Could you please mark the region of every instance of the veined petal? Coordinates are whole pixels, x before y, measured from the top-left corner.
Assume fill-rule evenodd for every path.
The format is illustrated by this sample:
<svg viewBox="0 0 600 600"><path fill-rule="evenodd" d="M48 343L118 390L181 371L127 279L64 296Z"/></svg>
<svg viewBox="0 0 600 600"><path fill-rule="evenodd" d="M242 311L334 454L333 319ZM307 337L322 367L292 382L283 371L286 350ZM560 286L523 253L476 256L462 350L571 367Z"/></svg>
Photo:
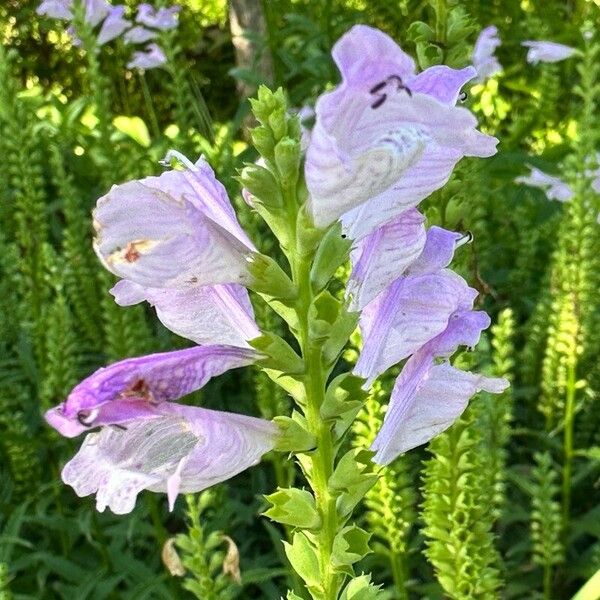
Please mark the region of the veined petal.
<svg viewBox="0 0 600 600"><path fill-rule="evenodd" d="M175 400L204 386L210 379L231 369L252 364L260 356L255 350L223 346L200 346L183 350L127 359L98 370L75 387L64 403L48 411L45 416L46 420L64 436L73 437L92 427L108 423L118 423L130 420L133 414L137 417L152 416L156 408L169 401Z"/></svg>
<svg viewBox="0 0 600 600"><path fill-rule="evenodd" d="M366 379L365 388L369 386L375 378L396 363L411 355L427 342L443 332L447 326L452 314L459 310L471 309L477 292L468 286L463 278L448 270L444 270L436 273L401 278L393 283L389 288L366 307L361 314L360 324L364 345L354 370L355 374Z"/></svg>
<svg viewBox="0 0 600 600"><path fill-rule="evenodd" d="M249 348L248 341L259 336L260 332L254 318L253 310L246 289L238 285L191 286L183 289L163 288L145 288L127 280L122 280L115 285L111 291L117 303L122 306L136 304L145 300L155 307L158 318L168 329L181 336L203 345L220 344Z"/></svg>
<svg viewBox="0 0 600 600"><path fill-rule="evenodd" d="M147 3L143 3L138 6L136 21L154 29L164 30L168 30L176 28L178 24L178 14L180 10L180 6L164 7L157 10Z"/></svg>
<svg viewBox="0 0 600 600"><path fill-rule="evenodd" d="M102 511L108 506L115 514L126 514L134 508L137 495L144 489L156 492L168 493L171 508L178 493L198 492L233 476L258 462L264 454L273 448L277 433L276 428L271 422L241 415L170 403L161 405L153 417L128 422L126 429L105 427L98 433L89 434L75 457L65 465L62 474L63 481L72 486L79 497L96 493L97 510Z"/></svg>
<svg viewBox="0 0 600 600"><path fill-rule="evenodd" d="M407 273L412 274L420 274L433 273L450 265L458 242L463 237L462 234L447 230L436 226L431 226L427 232L426 239L423 249L419 256L408 266Z"/></svg>
<svg viewBox="0 0 600 600"><path fill-rule="evenodd" d="M37 8L36 10L37 14L51 18L66 20L72 19L72 0L43 0Z"/></svg>
<svg viewBox="0 0 600 600"><path fill-rule="evenodd" d="M127 64L127 68L132 69L136 68L146 70L156 68L163 65L167 62L167 58L162 48L155 43L152 43L147 45L143 51L138 51L134 53L131 61Z"/></svg>
<svg viewBox="0 0 600 600"><path fill-rule="evenodd" d="M387 190L341 216L343 231L348 238L358 240L373 232L379 227L396 218L408 209L416 206L434 191L444 186L449 179L456 164L461 157L460 153L437 147L426 147L417 163L406 170L401 178Z"/></svg>
<svg viewBox="0 0 600 600"><path fill-rule="evenodd" d="M85 0L85 19L93 28L109 15L112 6L105 0Z"/></svg>
<svg viewBox="0 0 600 600"><path fill-rule="evenodd" d="M466 67L462 69L454 69L444 65L437 65L429 68L415 76L408 84L413 93L417 92L429 95L441 102L449 105L454 106L457 101L462 88L466 83L474 78L477 74L475 67Z"/></svg>
<svg viewBox="0 0 600 600"><path fill-rule="evenodd" d="M107 195L99 199L94 213L97 236L94 247L103 264L115 274L146 287L181 288L195 285L245 282L249 279L247 259L255 249L239 225L222 188L204 161L199 161L193 173L182 171L170 171L158 177L151 177L114 186Z"/></svg>
<svg viewBox="0 0 600 600"><path fill-rule="evenodd" d="M499 378L491 378L457 369L446 363L423 368L418 374L419 382L411 387L411 396L404 402L404 412L390 410L395 402L394 395L401 391L406 382L400 377L397 381L393 391L389 410L384 419L384 423L373 444L372 449L377 451L374 460L380 464L387 464L403 453L428 441L451 426L462 413L473 395L482 390L492 393L501 393L509 384L507 380Z"/></svg>
<svg viewBox="0 0 600 600"><path fill-rule="evenodd" d="M402 274L405 270L420 254L424 248L426 237L423 217L418 211L411 209L402 214L396 219L379 228L372 234L360 240L350 254L353 267L347 286L346 295L351 296L350 310L360 310Z"/></svg>

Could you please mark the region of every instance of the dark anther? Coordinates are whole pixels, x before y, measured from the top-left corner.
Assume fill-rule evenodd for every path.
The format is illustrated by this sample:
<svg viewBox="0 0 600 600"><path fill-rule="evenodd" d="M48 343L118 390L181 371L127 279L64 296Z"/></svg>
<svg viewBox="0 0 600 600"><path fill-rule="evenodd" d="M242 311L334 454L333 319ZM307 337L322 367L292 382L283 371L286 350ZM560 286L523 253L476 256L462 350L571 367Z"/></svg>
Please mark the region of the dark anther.
<svg viewBox="0 0 600 600"><path fill-rule="evenodd" d="M376 109L380 107L384 103L387 98L387 94L382 94L371 106L372 109Z"/></svg>
<svg viewBox="0 0 600 600"><path fill-rule="evenodd" d="M91 415L89 411L82 411L84 410L77 412L77 419L80 424L85 427L91 427L92 425L93 419L90 421L88 421Z"/></svg>
<svg viewBox="0 0 600 600"><path fill-rule="evenodd" d="M468 97L468 94L464 91L462 91L459 95L459 100L461 103L466 101Z"/></svg>
<svg viewBox="0 0 600 600"><path fill-rule="evenodd" d="M127 427L123 425L119 424L111 424L111 427L125 431L127 431Z"/></svg>
<svg viewBox="0 0 600 600"><path fill-rule="evenodd" d="M397 75L392 75L388 77L387 81L395 81L397 85L397 91L404 90L411 98L412 96L412 92L404 83L401 77Z"/></svg>
<svg viewBox="0 0 600 600"><path fill-rule="evenodd" d="M343 234L341 235L342 239L346 239L347 237L347 235L345 234Z"/></svg>
<svg viewBox="0 0 600 600"><path fill-rule="evenodd" d="M375 94L381 90L387 85L387 81L383 81L373 86L369 91L369 93L374 94Z"/></svg>

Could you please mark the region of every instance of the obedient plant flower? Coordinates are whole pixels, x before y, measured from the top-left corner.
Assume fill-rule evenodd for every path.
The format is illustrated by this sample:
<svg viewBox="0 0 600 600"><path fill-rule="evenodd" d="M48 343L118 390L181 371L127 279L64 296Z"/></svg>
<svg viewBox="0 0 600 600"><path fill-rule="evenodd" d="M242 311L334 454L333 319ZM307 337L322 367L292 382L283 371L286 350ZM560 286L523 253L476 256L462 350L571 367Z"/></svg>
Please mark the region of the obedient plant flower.
<svg viewBox="0 0 600 600"><path fill-rule="evenodd" d="M376 453L374 460L381 464L387 464L403 453L426 442L449 427L462 414L470 398L479 391L484 390L491 393L501 393L509 384L505 379L491 378L457 369L444 362L436 365L436 359L447 359L462 345L473 347L478 343L481 331L490 325L489 317L483 312L464 310L453 314L445 330L427 343L407 361L395 384L383 425L372 446Z"/></svg>
<svg viewBox="0 0 600 600"><path fill-rule="evenodd" d="M71 6L72 8L72 0L43 0L37 8L36 10L37 14L51 18L64 20L68 20L72 19Z"/></svg>
<svg viewBox="0 0 600 600"><path fill-rule="evenodd" d="M125 43L132 44L140 44L145 43L156 38L158 34L155 32L140 26L134 26L125 33L124 38Z"/></svg>
<svg viewBox="0 0 600 600"><path fill-rule="evenodd" d="M464 156L490 156L495 153L496 139L476 131L476 119L467 109L455 106L461 87L477 74L473 66L458 71L445 66L436 66L416 75L413 60L387 35L370 27L359 25L354 27L334 45L333 56L342 76L342 83L335 90L320 97L316 106L316 121L307 153L305 172L310 197L309 207L316 226L325 227L341 217L345 233L355 239L365 236L419 202L447 182L456 163Z"/></svg>
<svg viewBox="0 0 600 600"><path fill-rule="evenodd" d="M178 14L180 11L180 7L176 5L168 8L161 8L156 10L150 5L146 3L142 3L138 7L136 22L151 28L165 31L178 27Z"/></svg>
<svg viewBox="0 0 600 600"><path fill-rule="evenodd" d="M530 167L530 174L525 176L520 176L514 179L516 183L538 188L544 191L548 200L556 200L560 202L564 202L568 201L572 198L573 192L570 186L557 177L549 175L535 167Z"/></svg>
<svg viewBox="0 0 600 600"><path fill-rule="evenodd" d="M559 62L568 58L575 54L577 51L576 49L562 44L548 41L525 41L521 44L528 48L527 57L527 61L531 64L536 64L540 62L551 63Z"/></svg>
<svg viewBox="0 0 600 600"><path fill-rule="evenodd" d="M107 505L117 514L129 513L134 507L137 494L144 489L168 494L171 510L178 492L196 492L236 474L259 461L262 455L273 448L276 437L276 427L271 423L260 419L176 404L172 401L205 385L209 379L230 369L250 364L256 360L256 351L222 346L205 346L179 351L125 360L98 371L76 386L64 403L46 413L46 420L63 435L73 437L94 427L101 427L100 432L88 435L78 453L63 469L62 478L81 496L97 493L97 507L101 512Z"/></svg>
<svg viewBox="0 0 600 600"><path fill-rule="evenodd" d="M458 240L462 236L434 226L427 233L427 241L419 257L411 263L390 286L365 307L360 316L360 326L363 339L363 347L353 372L366 380L365 387L369 386L375 378L392 366L414 353L427 342L443 332L454 315L472 308L478 292L468 286L464 279L445 267L450 263Z"/></svg>
<svg viewBox="0 0 600 600"><path fill-rule="evenodd" d="M472 57L472 63L477 72L477 82L482 82L487 79L502 71L502 67L495 55L495 50L501 45L501 41L498 35L498 30L496 26L489 26L482 30L476 41Z"/></svg>
<svg viewBox="0 0 600 600"><path fill-rule="evenodd" d="M127 68L131 69L136 68L147 70L159 67L167 62L166 56L161 48L157 44L153 43L147 46L144 51L139 51L135 52L131 61L127 64Z"/></svg>
<svg viewBox="0 0 600 600"><path fill-rule="evenodd" d="M117 6L111 7L110 11L103 23L98 34L97 41L100 46L120 36L123 32L129 28L131 24L128 20L124 18L125 8L122 4Z"/></svg>
<svg viewBox="0 0 600 600"><path fill-rule="evenodd" d="M99 199L93 216L97 235L93 246L104 266L116 275L145 287L182 289L191 286L211 284L246 283L250 281L249 262L256 249L239 224L224 188L217 180L208 163L201 157L194 165L182 157L186 165L185 170L170 170L157 177L151 177L114 186L105 196Z"/></svg>

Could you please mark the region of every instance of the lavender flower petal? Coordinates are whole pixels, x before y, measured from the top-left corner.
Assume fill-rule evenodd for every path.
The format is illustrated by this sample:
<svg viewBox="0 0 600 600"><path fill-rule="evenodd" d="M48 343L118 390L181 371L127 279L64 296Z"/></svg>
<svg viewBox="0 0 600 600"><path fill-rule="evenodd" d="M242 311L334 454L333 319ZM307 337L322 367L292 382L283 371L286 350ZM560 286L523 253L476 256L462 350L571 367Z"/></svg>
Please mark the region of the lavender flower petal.
<svg viewBox="0 0 600 600"><path fill-rule="evenodd" d="M166 56L161 48L156 43L151 43L146 47L144 51L139 51L134 53L133 58L127 65L127 68L131 69L136 68L147 70L159 67L167 62Z"/></svg>
<svg viewBox="0 0 600 600"><path fill-rule="evenodd" d="M71 10L72 6L72 0L43 0L37 8L36 11L38 15L64 20L68 20L72 19L72 14Z"/></svg>
<svg viewBox="0 0 600 600"><path fill-rule="evenodd" d="M411 167L423 168L421 161L426 149L434 147L441 156L453 158L450 168L441 177L437 172L428 178L446 181L455 163L464 155L489 156L495 152L496 140L477 131L475 118L468 110L452 106L460 85L474 74L473 68L460 71L438 68L415 77L412 62L390 38L381 32L364 26L357 26L339 40L333 52L343 77L342 83L336 90L321 97L316 104L317 118L307 153L305 172L310 195L310 209L316 224L321 227L328 225L347 212L403 181L403 177ZM423 198L411 193L401 199L402 210L417 204ZM414 186L410 180L406 185L407 191ZM403 211L396 209L394 217Z"/></svg>
<svg viewBox="0 0 600 600"><path fill-rule="evenodd" d="M99 45L105 44L120 36L131 24L128 20L124 18L125 8L124 4L113 7L103 23L98 34L97 41Z"/></svg>
<svg viewBox="0 0 600 600"><path fill-rule="evenodd" d="M477 292L466 284L463 278L447 269L440 272L422 275L410 276L396 280L387 290L366 306L361 315L360 324L364 345L354 370L355 374L366 379L365 388L369 387L374 379L390 367L409 356L446 329L452 315L458 311L468 310L472 308Z"/></svg>
<svg viewBox="0 0 600 600"><path fill-rule="evenodd" d="M259 336L260 332L255 321L252 307L246 289L238 285L191 286L184 289L145 288L130 281L122 280L115 285L111 292L119 305L126 306L146 301L155 307L158 317L167 328L179 335L200 344L222 344L240 347L249 347L247 342Z"/></svg>
<svg viewBox="0 0 600 600"><path fill-rule="evenodd" d="M45 416L47 422L65 436L73 437L97 425L125 422L134 417L152 416L160 405L179 398L204 386L210 379L231 369L249 365L256 361L259 355L255 350L223 346L199 346L194 348L127 359L98 370L76 386L62 404L48 411Z"/></svg>
<svg viewBox="0 0 600 600"><path fill-rule="evenodd" d="M472 62L477 72L477 82L481 82L502 71L502 66L495 56L496 49L501 45L501 41L498 35L498 27L491 25L482 30L475 44L472 58Z"/></svg>
<svg viewBox="0 0 600 600"><path fill-rule="evenodd" d="M86 8L85 13L85 18L88 24L89 24L93 27L97 26L98 24L110 14L112 7L106 0L86 0L85 5Z"/></svg>
<svg viewBox="0 0 600 600"><path fill-rule="evenodd" d="M422 274L433 273L450 265L458 242L463 236L461 234L444 229L436 226L431 226L427 232L425 244L419 257L410 264L407 270L407 274Z"/></svg>
<svg viewBox="0 0 600 600"><path fill-rule="evenodd" d="M169 507L172 511L178 493L198 492L227 479L258 463L263 455L274 447L277 431L272 422L245 416L170 403L161 405L154 416L128 422L126 429L105 427L98 433L88 434L78 453L65 466L62 472L63 481L74 488L77 495L81 497L96 493L96 508L102 512L107 506L116 514L125 514L133 510L137 496L144 489L168 494Z"/></svg>
<svg viewBox="0 0 600 600"><path fill-rule="evenodd" d="M180 288L208 284L245 282L249 280L248 259L256 250L238 223L225 191L203 159L183 171L174 170L163 173L160 177L151 177L114 186L107 195L99 199L94 213L97 236L94 247L103 264L115 274L145 287Z"/></svg>
<svg viewBox="0 0 600 600"><path fill-rule="evenodd" d="M161 30L168 30L176 28L178 24L178 14L180 11L180 6L174 6L167 8L160 8L156 11L150 4L143 3L138 6L138 12L136 17L136 21L148 27Z"/></svg>
<svg viewBox="0 0 600 600"><path fill-rule="evenodd" d="M540 62L551 63L559 62L568 58L577 52L576 49L562 44L548 41L525 41L520 44L528 48L527 57L527 61L531 64L536 64Z"/></svg>
<svg viewBox="0 0 600 600"><path fill-rule="evenodd" d="M130 44L141 44L151 40L156 39L157 33L144 27L139 26L135 26L125 33L124 39L125 43Z"/></svg>
<svg viewBox="0 0 600 600"><path fill-rule="evenodd" d="M421 374L420 384L414 391L401 418L392 420L390 412L386 417L383 425L372 446L376 453L374 461L380 464L387 464L403 453L428 441L451 426L465 409L470 398L476 393L482 390L492 393L501 393L509 385L507 380L499 378L491 378L454 368L447 363L429 367L426 374ZM392 404L403 383L401 376L397 381L392 394Z"/></svg>
<svg viewBox="0 0 600 600"><path fill-rule="evenodd" d="M527 185L532 187L536 187L543 190L549 200L556 200L560 202L564 202L569 201L572 197L573 193L569 185L564 182L557 177L549 175L539 169L534 167L530 167L530 174L526 176L520 176L515 179L515 183Z"/></svg>
<svg viewBox="0 0 600 600"><path fill-rule="evenodd" d="M360 310L377 296L395 280L420 254L424 247L426 238L423 215L412 208L358 242L351 253L351 261L353 268L347 286L346 295L351 298L349 305L350 310Z"/></svg>

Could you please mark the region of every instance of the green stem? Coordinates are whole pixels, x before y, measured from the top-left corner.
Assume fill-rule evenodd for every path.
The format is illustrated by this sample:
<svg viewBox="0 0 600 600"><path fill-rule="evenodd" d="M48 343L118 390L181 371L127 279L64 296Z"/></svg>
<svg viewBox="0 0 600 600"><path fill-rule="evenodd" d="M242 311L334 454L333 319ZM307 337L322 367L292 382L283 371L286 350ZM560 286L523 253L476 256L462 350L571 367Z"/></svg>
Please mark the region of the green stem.
<svg viewBox="0 0 600 600"><path fill-rule="evenodd" d="M563 455L562 502L563 530L567 528L570 516L572 463L574 454L573 443L573 432L576 392L576 365L575 360L570 360L568 367L565 411L564 424Z"/></svg>
<svg viewBox="0 0 600 600"><path fill-rule="evenodd" d="M409 596L406 587L406 579L405 564L403 558L403 556L391 550L390 555L390 561L395 590L398 594L396 596L398 600L408 600Z"/></svg>
<svg viewBox="0 0 600 600"><path fill-rule="evenodd" d="M544 564L543 589L543 596L544 600L552 600L552 565L548 564Z"/></svg>

